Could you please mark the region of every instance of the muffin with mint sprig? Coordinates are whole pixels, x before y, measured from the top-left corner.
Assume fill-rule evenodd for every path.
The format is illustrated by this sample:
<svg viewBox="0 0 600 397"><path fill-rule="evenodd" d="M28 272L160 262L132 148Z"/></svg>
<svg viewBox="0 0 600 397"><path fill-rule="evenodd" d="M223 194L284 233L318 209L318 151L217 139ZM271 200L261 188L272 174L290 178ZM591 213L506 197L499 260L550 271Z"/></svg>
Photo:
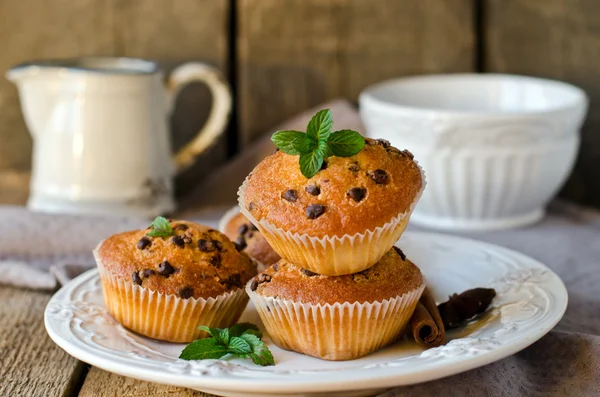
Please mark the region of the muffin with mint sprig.
<svg viewBox="0 0 600 397"><path fill-rule="evenodd" d="M235 323L246 306L248 299L243 287L257 272L255 263L223 234L207 226L185 221L171 221L158 216L149 229L129 231L113 235L102 241L94 251L101 278L104 298L108 312L125 327L148 337L173 342L189 342L205 335L197 326L228 327Z"/></svg>
<svg viewBox="0 0 600 397"><path fill-rule="evenodd" d="M329 110L322 110L315 115L308 124L306 133L295 131L279 131L271 138L279 150L261 161L246 179L239 191L239 202L242 213L259 229L274 250L287 261L316 273L333 276L359 272L375 264L396 242L406 227L411 213L425 186L424 174L410 152L398 150L386 141L363 138L358 132L350 130L332 131L332 117Z"/></svg>

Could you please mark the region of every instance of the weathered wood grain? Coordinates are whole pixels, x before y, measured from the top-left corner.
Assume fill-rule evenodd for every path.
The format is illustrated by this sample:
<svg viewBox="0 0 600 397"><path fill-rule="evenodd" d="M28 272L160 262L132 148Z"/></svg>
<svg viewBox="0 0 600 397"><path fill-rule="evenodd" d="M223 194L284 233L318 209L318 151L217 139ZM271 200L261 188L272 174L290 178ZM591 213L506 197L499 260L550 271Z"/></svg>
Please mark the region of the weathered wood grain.
<svg viewBox="0 0 600 397"><path fill-rule="evenodd" d="M78 397L155 397L214 397L213 395L178 387L155 384L156 383L145 382L126 377L121 376L92 367L87 376Z"/></svg>
<svg viewBox="0 0 600 397"><path fill-rule="evenodd" d="M44 328L43 319L44 308L51 294L0 286L0 345L0 396L70 396L77 391L83 370L84 364L71 357L51 341Z"/></svg>
<svg viewBox="0 0 600 397"><path fill-rule="evenodd" d="M355 100L362 89L368 85L385 79L411 74L473 71L474 64L473 2L468 0L237 0L238 33L237 37L239 122L242 143L246 144L266 129L305 109L335 97L344 97Z"/></svg>
<svg viewBox="0 0 600 397"><path fill-rule="evenodd" d="M16 64L34 59L75 57L89 55L107 55L137 57L157 59L169 70L177 64L190 60L206 61L223 69L228 67L228 22L230 0L174 0L170 1L154 0L91 0L40 2L33 0L2 0L0 4L0 46L2 53L0 60L0 75ZM0 79L0 171L28 172L30 168L32 142L21 115L16 88L4 78ZM174 146L179 147L196 132L207 116L209 97L201 87L193 86L186 90L172 120ZM206 173L206 164L219 163L225 156L225 143L221 142L216 151L203 158L204 166L198 167L179 180L180 185L194 184ZM8 183L0 179L0 203L14 202L15 197L24 197L27 193L19 187L23 184Z"/></svg>
<svg viewBox="0 0 600 397"><path fill-rule="evenodd" d="M563 190L562 194L579 202L600 207L600 185L598 181L598 171L600 167L600 89L600 75L597 68L600 63L600 2L593 0L486 0L484 5L485 49L485 71L494 72L524 74L563 80L582 87L590 97L590 109L582 134L581 150L575 170L569 181Z"/></svg>

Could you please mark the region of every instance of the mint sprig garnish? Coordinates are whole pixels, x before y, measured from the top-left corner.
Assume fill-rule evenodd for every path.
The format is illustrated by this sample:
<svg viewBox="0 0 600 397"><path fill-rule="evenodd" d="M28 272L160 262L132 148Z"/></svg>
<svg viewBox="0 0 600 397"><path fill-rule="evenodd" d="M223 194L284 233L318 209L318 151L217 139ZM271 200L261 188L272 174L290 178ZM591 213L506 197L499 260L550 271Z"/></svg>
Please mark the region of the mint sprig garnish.
<svg viewBox="0 0 600 397"><path fill-rule="evenodd" d="M272 354L266 345L262 341L262 334L256 325L249 323L241 323L228 328L221 329L203 326L197 327L210 334L210 337L194 341L186 346L182 352L179 358L186 360L218 359L228 355L245 359L250 358L255 364L263 366L274 365L274 360Z"/></svg>
<svg viewBox="0 0 600 397"><path fill-rule="evenodd" d="M168 237L174 235L174 231L171 226L169 221L165 218L160 216L154 219L151 226L151 231L147 233L147 236L152 237Z"/></svg>
<svg viewBox="0 0 600 397"><path fill-rule="evenodd" d="M316 113L307 125L306 133L289 130L277 131L271 138L276 147L286 154L293 155L299 155L299 163L302 174L307 178L314 176L320 169L325 159L330 156L347 157L353 156L361 151L365 144L364 138L357 132L352 130L343 130L332 132L333 121L330 109L325 109Z"/></svg>

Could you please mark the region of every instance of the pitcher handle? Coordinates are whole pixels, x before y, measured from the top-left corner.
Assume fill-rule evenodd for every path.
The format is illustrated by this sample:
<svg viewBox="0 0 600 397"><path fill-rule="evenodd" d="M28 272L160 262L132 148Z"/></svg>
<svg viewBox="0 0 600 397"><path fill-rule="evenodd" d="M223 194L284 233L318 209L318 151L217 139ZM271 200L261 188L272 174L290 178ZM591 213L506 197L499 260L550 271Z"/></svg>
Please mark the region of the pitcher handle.
<svg viewBox="0 0 600 397"><path fill-rule="evenodd" d="M204 83L209 89L212 96L212 104L208 119L193 139L189 142L174 155L174 161L177 172L181 172L191 165L196 157L210 147L225 130L232 107L232 98L230 89L222 73L217 69L209 65L198 62L190 62L179 66L173 70L168 79L168 89L173 95L174 99L187 84L195 82Z"/></svg>

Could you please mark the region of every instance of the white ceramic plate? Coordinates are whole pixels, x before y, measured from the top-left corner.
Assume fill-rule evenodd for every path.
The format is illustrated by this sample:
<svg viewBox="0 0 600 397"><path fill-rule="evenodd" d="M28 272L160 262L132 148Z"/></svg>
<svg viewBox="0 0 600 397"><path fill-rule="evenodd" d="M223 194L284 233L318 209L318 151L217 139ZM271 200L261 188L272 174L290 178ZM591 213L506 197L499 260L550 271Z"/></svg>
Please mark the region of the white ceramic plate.
<svg viewBox="0 0 600 397"><path fill-rule="evenodd" d="M438 301L444 301L452 293L476 287L494 287L498 294L492 304L493 308L478 321L448 335L453 339L445 346L424 351L408 339L363 358L344 362L329 362L282 350L273 345L266 334L265 338L278 364L270 367L260 367L241 359L186 361L177 358L184 345L155 341L130 332L119 325L105 310L98 272L93 270L81 275L56 293L46 308L45 322L48 333L59 346L78 359L105 370L143 380L186 387L224 396L259 396L322 395L361 396L373 395L391 387L433 380L485 365L515 353L542 337L560 320L567 306L567 292L559 277L542 264L526 256L504 248L472 240L438 234L406 232L398 244L422 270ZM256 310L249 305L241 320L260 324Z"/></svg>

